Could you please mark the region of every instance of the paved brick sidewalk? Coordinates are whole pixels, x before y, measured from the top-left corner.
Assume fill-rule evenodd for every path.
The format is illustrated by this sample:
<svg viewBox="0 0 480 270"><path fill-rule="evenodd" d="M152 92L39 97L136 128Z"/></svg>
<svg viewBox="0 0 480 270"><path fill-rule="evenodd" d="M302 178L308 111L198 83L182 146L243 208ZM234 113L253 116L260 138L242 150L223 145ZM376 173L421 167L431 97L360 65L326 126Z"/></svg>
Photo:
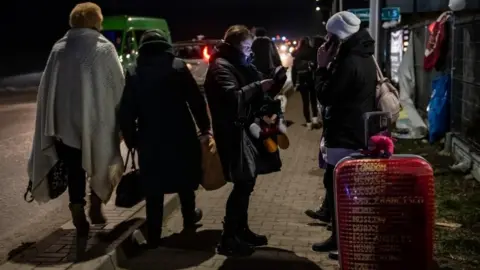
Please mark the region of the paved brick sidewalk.
<svg viewBox="0 0 480 270"><path fill-rule="evenodd" d="M74 255L75 228L70 220L53 233L42 240L20 251L16 252L9 261L0 266L0 270L10 270L17 269L21 270L40 269L68 269L73 265ZM135 217L139 215L141 218L145 203L144 201L129 209L116 207L114 203L115 201L115 192L107 205L102 208L107 219L107 224L100 226L92 226L90 230L90 236L87 251L91 252L95 252L94 259L107 253L118 244L117 238L124 233L128 233L129 227L136 221ZM92 247L98 248L102 244L102 252L92 251ZM165 203L174 196L169 194L165 199ZM126 156L126 149L122 147L122 155ZM104 244L108 246L103 248ZM100 238L103 234L104 238Z"/></svg>
<svg viewBox="0 0 480 270"><path fill-rule="evenodd" d="M166 247L150 251L130 259L121 267L127 269L211 269L235 269L250 270L257 269L272 270L293 269L297 270L320 269L337 269L337 262L328 259L327 254L313 252L310 248L312 243L326 239L329 234L326 230L304 215L304 210L319 203L319 198L324 192L321 177L324 173L317 168L318 142L320 135L320 130L309 131L302 125L304 122L301 111L301 103L299 94L294 94L289 100L286 118L294 122L289 129L289 135L291 142L290 148L282 153L283 167L281 172L265 176L259 177L256 188L253 194L250 210L250 226L254 231L268 235L269 239L269 247L257 249L256 253L250 257L240 259L228 259L213 252L220 235L226 200L231 188L231 184L219 190L210 192L200 191L197 200L198 206L204 210L203 226L198 230L198 234L188 236L178 234L182 226L181 214L177 211L167 223L164 232L166 239Z"/></svg>

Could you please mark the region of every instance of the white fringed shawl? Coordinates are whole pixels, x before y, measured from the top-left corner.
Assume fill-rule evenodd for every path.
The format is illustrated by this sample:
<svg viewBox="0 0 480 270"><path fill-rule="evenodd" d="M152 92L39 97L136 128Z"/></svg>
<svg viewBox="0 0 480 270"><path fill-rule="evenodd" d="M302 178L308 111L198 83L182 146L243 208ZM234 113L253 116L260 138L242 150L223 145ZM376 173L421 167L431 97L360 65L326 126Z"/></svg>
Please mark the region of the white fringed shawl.
<svg viewBox="0 0 480 270"><path fill-rule="evenodd" d="M82 165L90 180L90 185L94 191L104 202L108 201L123 172L123 162L120 151L120 142L118 128L116 122L116 108L120 101L124 85L124 78L123 71L113 44L94 29L70 29L63 38L56 42L51 52L38 89L36 122L33 143L33 147L28 165L28 173L32 183L32 195L37 202L42 203L49 201L48 185L45 177L58 160L54 145L55 138L60 138L65 144L82 150Z"/></svg>

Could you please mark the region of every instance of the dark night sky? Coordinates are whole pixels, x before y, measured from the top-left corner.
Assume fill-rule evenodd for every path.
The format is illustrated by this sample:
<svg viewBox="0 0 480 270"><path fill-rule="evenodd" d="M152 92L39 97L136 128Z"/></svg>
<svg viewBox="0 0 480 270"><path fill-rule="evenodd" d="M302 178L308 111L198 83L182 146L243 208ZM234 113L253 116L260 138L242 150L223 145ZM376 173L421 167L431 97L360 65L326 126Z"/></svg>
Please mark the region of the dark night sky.
<svg viewBox="0 0 480 270"><path fill-rule="evenodd" d="M292 33L307 34L311 30L314 11L315 0L205 0L201 1L183 0L101 0L95 2L102 7L104 15L123 14L162 17L166 18L170 25L174 40L189 38L201 33L207 36L220 37L228 26L233 24L260 25L265 26L271 33L287 34ZM68 15L75 3L82 2L65 0L51 1L35 1L31 0L21 1L16 0L16 4L11 2L12 8L1 8L2 18L9 21L9 28L6 32L15 32L9 34L17 36L16 48L29 48L32 41L47 44L52 42L63 34L68 27ZM56 3L53 5L46 5L45 2Z"/></svg>
<svg viewBox="0 0 480 270"><path fill-rule="evenodd" d="M168 21L174 40L189 39L199 34L214 38L221 38L227 27L233 24L244 24L248 26L264 26L271 34L290 35L298 36L312 33L315 26L320 24L319 13L314 12L315 0L205 0L201 1L187 0L101 0L95 2L102 7L104 15L124 14L163 17ZM10 56L0 61L0 72L4 73L19 69L12 66L21 66L28 58L42 66L46 55L55 41L64 34L68 27L68 19L69 13L75 4L84 1L73 1L63 0L51 1L18 0L2 3L0 20L2 26L7 25L6 29L1 29L9 38L7 42L2 42L3 54ZM28 63L28 66L38 65L34 63ZM21 69L29 69L25 67Z"/></svg>

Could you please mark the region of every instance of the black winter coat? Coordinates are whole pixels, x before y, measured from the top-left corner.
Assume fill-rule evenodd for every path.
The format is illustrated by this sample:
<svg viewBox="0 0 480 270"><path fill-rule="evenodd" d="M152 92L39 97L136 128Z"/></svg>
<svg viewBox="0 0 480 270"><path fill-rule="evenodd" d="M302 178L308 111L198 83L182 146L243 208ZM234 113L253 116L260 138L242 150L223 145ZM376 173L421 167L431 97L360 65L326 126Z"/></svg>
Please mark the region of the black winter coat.
<svg viewBox="0 0 480 270"><path fill-rule="evenodd" d="M326 147L333 148L362 149L365 145L365 135L363 115L367 112L371 112L376 110L375 101L377 77L376 76L376 67L372 56L374 52L374 41L366 29L362 29L349 38L346 42L342 44L338 55L336 59L332 64L330 69L321 68L316 71L316 80L315 85L321 105L324 107L324 134Z"/></svg>
<svg viewBox="0 0 480 270"><path fill-rule="evenodd" d="M269 77L272 73L275 68L282 65L282 63L277 49L275 45L271 39L267 37L257 37L254 41L252 45L252 51L254 55L253 62L254 66L262 73L264 77Z"/></svg>
<svg viewBox="0 0 480 270"><path fill-rule="evenodd" d="M216 47L218 48L211 57L209 66L204 86L211 114L213 131L224 172L226 179L230 181L235 181L232 169L235 165L240 154L241 138L242 129L234 124L244 116L251 117L251 115L245 112L242 108L256 106L253 104L260 104L263 97L263 93L260 82L261 76L254 66L246 62L245 58L240 51L227 44L224 43Z"/></svg>
<svg viewBox="0 0 480 270"><path fill-rule="evenodd" d="M172 55L169 51L156 51L149 48L148 53L140 51L140 56L136 67L131 68L126 75L126 84L121 103L120 114L122 132L126 143L129 148L134 147L138 149L141 177L147 185L147 191L166 193L174 193L187 189L197 189L202 178L201 161L201 149L197 134L196 123L201 131L209 131L210 125L205 100L185 63ZM138 132L135 132L136 125L134 120L138 120ZM192 114L196 121L192 119Z"/></svg>

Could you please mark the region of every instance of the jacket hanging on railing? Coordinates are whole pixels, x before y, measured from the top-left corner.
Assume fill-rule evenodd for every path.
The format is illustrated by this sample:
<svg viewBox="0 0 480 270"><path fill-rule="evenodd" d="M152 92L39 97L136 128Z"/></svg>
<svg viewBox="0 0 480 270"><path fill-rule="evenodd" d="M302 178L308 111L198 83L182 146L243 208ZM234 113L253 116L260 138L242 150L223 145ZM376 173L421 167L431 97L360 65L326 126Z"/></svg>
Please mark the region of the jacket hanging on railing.
<svg viewBox="0 0 480 270"><path fill-rule="evenodd" d="M447 40L448 42L447 27L446 23L451 16L451 12L449 11L443 13L438 17L436 21L429 25L429 29L430 35L428 41L426 45L424 61L424 71L431 71L434 67L438 70L441 70L443 67L446 59L448 47Z"/></svg>

